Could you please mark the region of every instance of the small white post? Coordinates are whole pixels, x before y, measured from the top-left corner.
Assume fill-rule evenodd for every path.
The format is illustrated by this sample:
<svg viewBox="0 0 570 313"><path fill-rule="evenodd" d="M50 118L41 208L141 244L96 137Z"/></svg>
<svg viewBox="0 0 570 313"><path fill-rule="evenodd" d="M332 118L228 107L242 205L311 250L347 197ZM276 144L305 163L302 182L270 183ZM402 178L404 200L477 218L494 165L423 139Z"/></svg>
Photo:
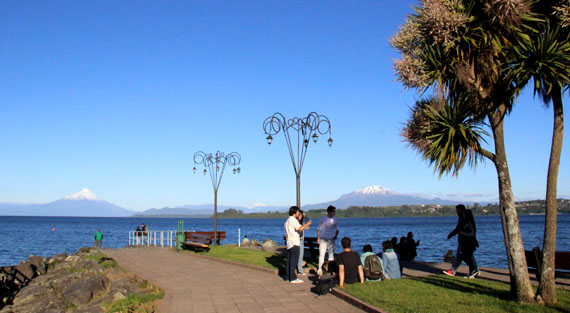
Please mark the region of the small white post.
<svg viewBox="0 0 570 313"><path fill-rule="evenodd" d="M241 230L242 229L238 228L238 247L241 247Z"/></svg>

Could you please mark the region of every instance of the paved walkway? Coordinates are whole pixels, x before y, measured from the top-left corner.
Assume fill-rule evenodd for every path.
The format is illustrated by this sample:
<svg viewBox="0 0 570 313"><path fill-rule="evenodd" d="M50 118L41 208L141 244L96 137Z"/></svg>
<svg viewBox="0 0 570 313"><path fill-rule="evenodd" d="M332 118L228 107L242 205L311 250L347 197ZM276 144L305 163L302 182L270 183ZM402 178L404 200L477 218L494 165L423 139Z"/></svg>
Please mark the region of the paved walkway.
<svg viewBox="0 0 570 313"><path fill-rule="evenodd" d="M235 265L218 262L190 253L176 252L171 248L149 247L136 247L138 248L104 249L104 253L114 258L121 267L159 286L164 290L165 294L160 310L164 313L215 312L327 312L363 312L333 295L319 296L309 291L313 285L305 276L301 278L307 282L300 284L290 284L285 282L277 275Z"/></svg>

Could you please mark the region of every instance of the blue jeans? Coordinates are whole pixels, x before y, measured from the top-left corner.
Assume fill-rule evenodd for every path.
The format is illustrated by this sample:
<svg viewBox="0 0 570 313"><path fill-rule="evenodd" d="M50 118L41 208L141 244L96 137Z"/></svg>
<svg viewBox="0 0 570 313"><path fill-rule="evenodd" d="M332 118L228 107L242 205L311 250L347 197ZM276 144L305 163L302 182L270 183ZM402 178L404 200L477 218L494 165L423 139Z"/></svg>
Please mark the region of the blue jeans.
<svg viewBox="0 0 570 313"><path fill-rule="evenodd" d="M304 238L301 238L300 242L300 246L299 259L297 269L299 273L302 273L303 271L303 266L302 266L304 254Z"/></svg>
<svg viewBox="0 0 570 313"><path fill-rule="evenodd" d="M298 263L300 247L298 246L293 246L292 248L288 249L287 248L287 252L286 273L285 280L289 281L293 281L297 279L297 276L295 272L295 269Z"/></svg>
<svg viewBox="0 0 570 313"><path fill-rule="evenodd" d="M479 268L473 252L469 254L465 255L461 253L460 254L459 248L456 252L456 254L452 264L452 271L455 275L457 271L457 268L461 265L462 259L469 267L469 274L479 270ZM466 260L463 260L464 257L470 259Z"/></svg>

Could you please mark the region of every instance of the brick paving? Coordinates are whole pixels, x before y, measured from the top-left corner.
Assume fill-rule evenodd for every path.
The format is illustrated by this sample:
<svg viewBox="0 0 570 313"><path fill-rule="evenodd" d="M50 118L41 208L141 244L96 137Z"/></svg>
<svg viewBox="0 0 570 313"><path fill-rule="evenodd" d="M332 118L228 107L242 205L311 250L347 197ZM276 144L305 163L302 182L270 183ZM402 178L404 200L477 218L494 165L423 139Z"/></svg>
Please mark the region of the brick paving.
<svg viewBox="0 0 570 313"><path fill-rule="evenodd" d="M306 282L302 284L291 284L284 281L278 275L236 265L223 263L189 253L176 252L171 248L149 247L136 247L138 248L104 249L104 253L113 258L123 268L161 287L165 293L159 311L165 313L214 312L301 312L305 313L314 312L362 312L361 310L330 294L320 297L310 291L313 285L306 276L300 277Z"/></svg>

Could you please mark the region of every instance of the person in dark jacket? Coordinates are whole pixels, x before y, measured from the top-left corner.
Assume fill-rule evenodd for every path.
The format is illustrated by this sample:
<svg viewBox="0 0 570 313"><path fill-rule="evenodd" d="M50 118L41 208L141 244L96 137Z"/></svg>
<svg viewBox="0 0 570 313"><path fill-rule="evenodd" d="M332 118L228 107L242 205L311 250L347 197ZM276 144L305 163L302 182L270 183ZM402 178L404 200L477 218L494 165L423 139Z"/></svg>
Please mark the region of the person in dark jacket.
<svg viewBox="0 0 570 313"><path fill-rule="evenodd" d="M456 212L458 216L458 222L454 230L446 237L449 239L458 234L458 246L455 258L452 264L452 268L442 272L445 274L451 276L455 276L458 268L463 260L469 267L469 273L468 278L475 278L480 274L476 261L473 254L478 245L476 238L476 228L474 218L471 210L465 208L463 204L456 205Z"/></svg>

